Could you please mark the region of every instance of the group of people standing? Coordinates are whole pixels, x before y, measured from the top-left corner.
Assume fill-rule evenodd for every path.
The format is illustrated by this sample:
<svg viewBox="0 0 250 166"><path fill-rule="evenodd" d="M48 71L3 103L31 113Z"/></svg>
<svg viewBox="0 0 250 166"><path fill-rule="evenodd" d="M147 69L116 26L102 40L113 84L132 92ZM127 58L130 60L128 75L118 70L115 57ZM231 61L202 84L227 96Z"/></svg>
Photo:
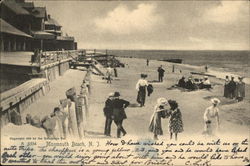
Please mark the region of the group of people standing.
<svg viewBox="0 0 250 166"><path fill-rule="evenodd" d="M161 118L170 118L169 122L169 126L170 138L171 140L174 133L175 134L175 138L177 141L177 135L183 131L183 127L182 116L179 108L178 107L178 103L174 100L168 100L165 98L159 98L158 97L156 106L154 108L154 112L152 115L150 120L149 131L154 133L154 139L158 140L158 135L163 135L163 132L161 122ZM137 101L140 105L141 107L145 105L146 93L147 91L148 93L148 97L153 91L153 87L150 83L149 85L147 79L146 81L147 75L145 74L141 74L141 78L138 81L136 85L136 89L138 92L137 97ZM164 70L161 65L158 69L159 77L159 82L162 82L163 80L165 70ZM169 106L168 108L166 107Z"/></svg>
<svg viewBox="0 0 250 166"><path fill-rule="evenodd" d="M184 131L184 127L182 119L182 114L177 101L173 100L168 100L162 97L157 99L157 102L153 110L153 113L150 119L149 127L149 131L153 133L154 139L157 140L159 135L163 135L162 119L169 119L169 126L170 139L172 139L174 135L176 141L178 137L178 134ZM123 121L127 118L125 110L130 104L130 102L126 100L120 99L120 95L119 91L114 93L110 93L105 103L105 106L103 110L106 118L104 132L105 136L111 136L111 130L112 120L117 126L117 137L120 138L122 133L124 136L127 133L123 126ZM205 109L203 116L204 126L204 132L209 135L213 135L220 125L219 114L219 110L218 105L220 104L220 100L216 98L212 98L211 101L212 105ZM235 98L239 101L243 100L245 96L245 83L242 81L244 77L239 77L239 82L235 82L233 76L230 81L228 75L226 78L224 93L224 96L228 98ZM196 80L191 77L190 76L186 82L184 75L178 82L177 86L187 89L193 90L198 89L208 89L212 88L211 83L207 75L203 77L205 78ZM137 101L141 107L145 106L146 95L148 92L148 97L153 91L153 87L146 79L148 74L141 74L141 77L138 81L136 85L137 95ZM163 82L164 73L165 71L161 65L157 70L158 72L158 81ZM149 65L149 60L147 60L147 65Z"/></svg>
<svg viewBox="0 0 250 166"><path fill-rule="evenodd" d="M154 111L151 117L149 127L149 131L153 133L154 135L154 139L156 140L158 139L158 135L163 135L163 131L161 123L161 119L164 118L170 118L169 122L169 126L170 138L171 140L174 133L175 135L175 140L177 140L177 136L179 132L180 133L184 131L183 128L182 115L180 110L178 107L178 103L174 100L168 100L165 98L158 98L157 101L157 103L154 108ZM169 104L170 108L168 106Z"/></svg>
<svg viewBox="0 0 250 166"><path fill-rule="evenodd" d="M234 81L234 77L231 77L231 80L229 80L229 76L226 76L225 80L224 89L224 97L232 99L236 99L238 102L243 100L245 96L245 83L243 81L243 77L238 77L239 81L237 82Z"/></svg>

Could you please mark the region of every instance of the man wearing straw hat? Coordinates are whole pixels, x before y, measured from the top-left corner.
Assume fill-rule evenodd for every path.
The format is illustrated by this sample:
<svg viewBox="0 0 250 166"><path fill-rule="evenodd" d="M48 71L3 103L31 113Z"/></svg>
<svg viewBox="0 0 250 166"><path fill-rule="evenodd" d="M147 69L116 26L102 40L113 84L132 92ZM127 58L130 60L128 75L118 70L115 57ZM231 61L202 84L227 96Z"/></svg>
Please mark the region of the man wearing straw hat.
<svg viewBox="0 0 250 166"><path fill-rule="evenodd" d="M221 101L217 98L212 98L214 99L211 99L212 104L213 105L207 108L206 109L203 117L204 117L205 128L204 129L206 134L210 135L214 134L214 131L219 128L219 122L220 124L219 117L219 111L218 106L220 102Z"/></svg>

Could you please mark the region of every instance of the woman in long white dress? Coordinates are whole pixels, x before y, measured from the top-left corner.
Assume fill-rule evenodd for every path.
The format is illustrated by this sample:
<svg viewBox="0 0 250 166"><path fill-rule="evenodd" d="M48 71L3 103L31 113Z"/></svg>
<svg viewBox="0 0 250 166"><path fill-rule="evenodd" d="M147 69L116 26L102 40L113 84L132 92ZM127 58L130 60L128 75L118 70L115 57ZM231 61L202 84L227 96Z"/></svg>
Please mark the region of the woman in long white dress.
<svg viewBox="0 0 250 166"><path fill-rule="evenodd" d="M204 123L205 125L204 130L206 134L210 135L214 135L218 129L219 127L220 122L219 119L219 110L218 106L220 102L220 100L216 98L213 98L212 100L211 98L212 106L211 106L207 108L206 109L203 117L204 119Z"/></svg>

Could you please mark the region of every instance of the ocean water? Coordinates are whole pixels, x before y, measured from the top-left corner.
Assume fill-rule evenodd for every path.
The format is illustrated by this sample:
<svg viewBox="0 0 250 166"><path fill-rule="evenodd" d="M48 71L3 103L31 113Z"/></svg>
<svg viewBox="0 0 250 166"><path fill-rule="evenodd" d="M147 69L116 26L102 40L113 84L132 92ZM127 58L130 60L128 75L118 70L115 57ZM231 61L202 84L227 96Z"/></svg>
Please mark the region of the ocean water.
<svg viewBox="0 0 250 166"><path fill-rule="evenodd" d="M176 50L108 50L108 53L114 55L122 57L130 57L159 60L175 58L184 60L181 62L184 64L188 64L198 66L203 66L208 65L209 69L210 67L215 68L221 71L229 72L241 75L246 77L250 77L250 51L204 51L180 50L182 51Z"/></svg>

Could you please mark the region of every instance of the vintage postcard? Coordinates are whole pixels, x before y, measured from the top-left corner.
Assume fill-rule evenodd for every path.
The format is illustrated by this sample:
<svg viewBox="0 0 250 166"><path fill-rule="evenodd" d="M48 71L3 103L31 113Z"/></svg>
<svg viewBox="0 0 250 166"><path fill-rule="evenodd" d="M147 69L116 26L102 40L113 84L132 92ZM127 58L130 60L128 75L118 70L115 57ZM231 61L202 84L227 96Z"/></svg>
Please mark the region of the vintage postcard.
<svg viewBox="0 0 250 166"><path fill-rule="evenodd" d="M183 165L196 166L225 165L249 165L250 105L250 37L250 13L248 0L227 1L223 0L198 1L173 1L169 0L155 1L125 1L46 0L1 0L0 25L1 40L0 47L0 75L1 161L1 165L127 165L132 166L155 165Z"/></svg>

